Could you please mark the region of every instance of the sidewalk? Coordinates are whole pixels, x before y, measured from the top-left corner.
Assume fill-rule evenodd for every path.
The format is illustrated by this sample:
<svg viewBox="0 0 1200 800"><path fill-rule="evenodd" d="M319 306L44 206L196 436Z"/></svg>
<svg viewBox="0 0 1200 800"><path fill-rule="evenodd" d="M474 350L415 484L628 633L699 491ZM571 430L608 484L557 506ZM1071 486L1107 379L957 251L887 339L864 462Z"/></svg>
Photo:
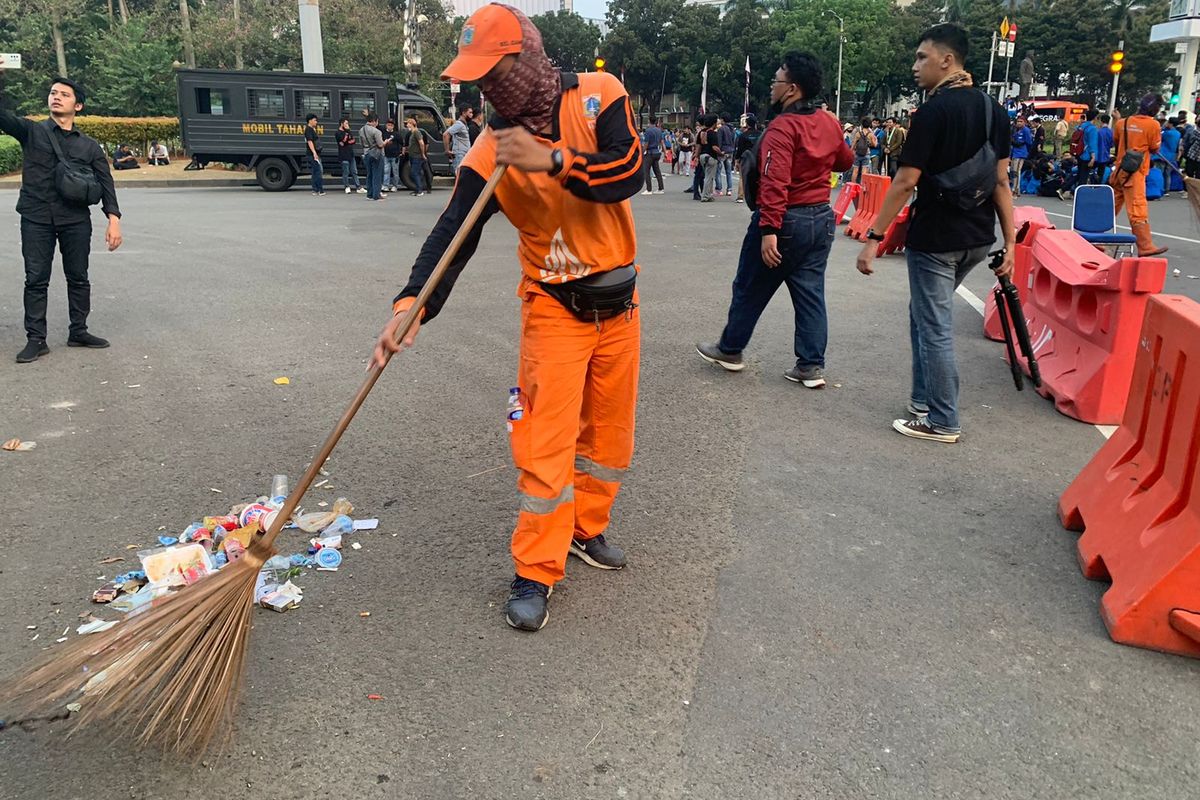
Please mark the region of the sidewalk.
<svg viewBox="0 0 1200 800"><path fill-rule="evenodd" d="M256 186L256 176L253 170L240 171L226 169L222 165L212 164L202 170L185 171L184 167L190 162L185 158L181 158L166 166L148 166L143 164L136 170L113 170L114 182L118 188L180 188L197 187L202 188ZM0 177L0 189L19 189L21 185L21 173L12 173ZM453 186L453 179L443 176L434 176L434 186L438 188ZM306 174L298 177L294 188L307 188L309 178ZM340 180L339 176L326 172L326 181Z"/></svg>
<svg viewBox="0 0 1200 800"><path fill-rule="evenodd" d="M135 170L113 170L114 182L120 188L176 188L200 185L207 187L218 187L241 186L255 181L255 174L251 171L233 171L214 164L202 170L185 171L184 167L189 163L187 158L173 160L168 166L141 166ZM19 189L21 185L20 172L0 177L0 189Z"/></svg>

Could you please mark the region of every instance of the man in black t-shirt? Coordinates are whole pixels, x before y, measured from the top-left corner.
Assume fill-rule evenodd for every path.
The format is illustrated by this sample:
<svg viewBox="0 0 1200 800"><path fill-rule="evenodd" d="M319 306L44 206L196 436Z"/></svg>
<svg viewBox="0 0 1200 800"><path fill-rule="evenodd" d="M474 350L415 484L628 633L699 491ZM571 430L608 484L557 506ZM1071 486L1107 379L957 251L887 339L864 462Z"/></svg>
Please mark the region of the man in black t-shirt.
<svg viewBox="0 0 1200 800"><path fill-rule="evenodd" d="M913 69L917 84L930 94L915 114L899 160L900 168L884 198L875 224L857 261L858 271L870 276L878 242L916 188L905 245L910 287L910 327L913 355L912 392L908 410L913 419L895 419L893 429L909 437L942 442L957 442L961 432L958 410L959 382L953 347L952 309L954 292L969 272L986 258L995 241L994 228L998 217L1007 250L997 274L1012 275L1015 238L1011 190L1008 183L1010 132L1008 115L991 97L972 87L972 78L963 68L969 47L965 30L950 23L933 26L921 36ZM990 140L996 159L996 185L990 197L968 211L942 199L934 177L971 159L987 142L990 115Z"/></svg>
<svg viewBox="0 0 1200 800"><path fill-rule="evenodd" d="M318 118L316 114L311 113L306 116L306 124L304 132L307 153L310 161L312 194L324 196L323 175L323 169L320 157L321 146L317 129Z"/></svg>

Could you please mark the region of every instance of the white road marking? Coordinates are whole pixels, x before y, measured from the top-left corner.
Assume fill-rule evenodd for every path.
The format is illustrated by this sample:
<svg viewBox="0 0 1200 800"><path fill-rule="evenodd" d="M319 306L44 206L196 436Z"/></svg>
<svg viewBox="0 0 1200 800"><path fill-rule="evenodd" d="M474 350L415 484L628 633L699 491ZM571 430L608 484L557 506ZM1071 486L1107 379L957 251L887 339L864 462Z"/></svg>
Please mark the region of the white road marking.
<svg viewBox="0 0 1200 800"><path fill-rule="evenodd" d="M985 308L984 303L978 296L961 284L955 292L961 297L982 316ZM1093 425L1107 440L1117 430L1117 426L1099 425Z"/></svg>
<svg viewBox="0 0 1200 800"><path fill-rule="evenodd" d="M1155 231L1152 234L1156 237L1178 240L1196 244L1200 244L1200 239L1189 238ZM1045 213L1049 216L1057 217L1070 220L1072 216L1064 214L1046 211ZM1116 225L1117 229L1125 231L1131 230L1128 226Z"/></svg>

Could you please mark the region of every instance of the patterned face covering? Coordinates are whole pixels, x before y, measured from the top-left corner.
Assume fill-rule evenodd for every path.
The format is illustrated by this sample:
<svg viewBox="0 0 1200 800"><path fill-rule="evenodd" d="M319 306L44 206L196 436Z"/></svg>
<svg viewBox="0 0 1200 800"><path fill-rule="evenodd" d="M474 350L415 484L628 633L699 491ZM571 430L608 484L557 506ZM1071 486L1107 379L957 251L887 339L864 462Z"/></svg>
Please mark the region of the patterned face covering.
<svg viewBox="0 0 1200 800"><path fill-rule="evenodd" d="M562 92L560 74L545 54L541 34L525 14L509 6L505 6L518 18L522 31L522 49L510 71L498 82L488 87L486 98L495 108L499 115L536 133L547 127L551 120L554 103Z"/></svg>

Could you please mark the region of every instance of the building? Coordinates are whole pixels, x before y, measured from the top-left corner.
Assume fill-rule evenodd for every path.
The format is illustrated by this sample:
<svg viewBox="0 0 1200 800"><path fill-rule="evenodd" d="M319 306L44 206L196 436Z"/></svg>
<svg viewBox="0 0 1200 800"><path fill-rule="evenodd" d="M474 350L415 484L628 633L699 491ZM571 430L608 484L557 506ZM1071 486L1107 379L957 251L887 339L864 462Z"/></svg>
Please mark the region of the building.
<svg viewBox="0 0 1200 800"><path fill-rule="evenodd" d="M573 0L505 0L506 4L511 5L531 17L542 14L560 11L573 11ZM484 6L489 4L493 0L451 0L452 12L455 17L467 17Z"/></svg>
<svg viewBox="0 0 1200 800"><path fill-rule="evenodd" d="M686 5L703 6L711 6L717 8L722 18L729 12L734 4L734 0L686 0Z"/></svg>

